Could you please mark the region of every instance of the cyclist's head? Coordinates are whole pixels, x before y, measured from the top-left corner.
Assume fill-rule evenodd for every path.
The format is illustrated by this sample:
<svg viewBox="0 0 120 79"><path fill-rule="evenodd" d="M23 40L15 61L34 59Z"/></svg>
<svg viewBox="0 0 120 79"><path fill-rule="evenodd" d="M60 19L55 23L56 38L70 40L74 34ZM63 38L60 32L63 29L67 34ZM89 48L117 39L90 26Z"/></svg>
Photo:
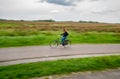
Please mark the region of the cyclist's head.
<svg viewBox="0 0 120 79"><path fill-rule="evenodd" d="M66 32L68 30L64 28L63 27L63 31Z"/></svg>

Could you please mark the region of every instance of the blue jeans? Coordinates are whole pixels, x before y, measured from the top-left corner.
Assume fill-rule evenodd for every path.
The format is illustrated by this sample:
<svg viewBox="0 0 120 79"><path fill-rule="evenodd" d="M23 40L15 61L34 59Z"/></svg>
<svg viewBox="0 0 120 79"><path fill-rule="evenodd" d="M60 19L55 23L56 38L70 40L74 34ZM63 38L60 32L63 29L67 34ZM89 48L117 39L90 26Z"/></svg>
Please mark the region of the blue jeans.
<svg viewBox="0 0 120 79"><path fill-rule="evenodd" d="M62 37L61 40L61 44L64 45L64 42L67 37Z"/></svg>

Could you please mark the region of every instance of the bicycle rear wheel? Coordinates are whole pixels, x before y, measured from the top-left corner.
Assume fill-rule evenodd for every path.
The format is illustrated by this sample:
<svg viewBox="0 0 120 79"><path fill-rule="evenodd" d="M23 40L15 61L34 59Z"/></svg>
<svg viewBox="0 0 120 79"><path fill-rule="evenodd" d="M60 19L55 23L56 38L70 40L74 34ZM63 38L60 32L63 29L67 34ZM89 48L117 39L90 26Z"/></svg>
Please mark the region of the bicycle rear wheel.
<svg viewBox="0 0 120 79"><path fill-rule="evenodd" d="M55 48L59 45L59 41L55 40L53 42L52 40L49 44L49 45L51 48Z"/></svg>

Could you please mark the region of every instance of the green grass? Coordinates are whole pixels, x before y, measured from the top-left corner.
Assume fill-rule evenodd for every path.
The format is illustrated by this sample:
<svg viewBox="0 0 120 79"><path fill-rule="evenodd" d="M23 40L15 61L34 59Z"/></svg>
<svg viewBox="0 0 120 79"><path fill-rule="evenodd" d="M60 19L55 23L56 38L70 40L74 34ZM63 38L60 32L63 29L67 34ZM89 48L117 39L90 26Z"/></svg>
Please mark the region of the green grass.
<svg viewBox="0 0 120 79"><path fill-rule="evenodd" d="M116 56L112 56L96 57L82 58L72 59L62 60L50 61L44 62L40 62L25 64L14 65L8 66L0 66L0 79L26 79L36 77L46 76L50 75L61 74L65 74L73 72L86 71L100 70L109 69L116 68L120 67L120 55Z"/></svg>
<svg viewBox="0 0 120 79"><path fill-rule="evenodd" d="M1 22L0 20L0 27L15 27L20 25L20 23L10 22L5 21L7 22Z"/></svg>
<svg viewBox="0 0 120 79"><path fill-rule="evenodd" d="M118 33L106 32L91 32L77 33L73 33L75 32L71 33L74 34L70 36L70 39L73 40L73 43L120 43L120 36L118 35L116 34Z"/></svg>
<svg viewBox="0 0 120 79"><path fill-rule="evenodd" d="M43 31L41 32L37 35L29 35L25 36L27 35L23 36L1 36L0 39L0 47L6 47L17 46L21 46L36 45L48 45L51 39L52 40L56 39L56 37L58 35L54 34L54 32L44 31ZM57 33L56 31L55 33Z"/></svg>
<svg viewBox="0 0 120 79"><path fill-rule="evenodd" d="M38 33L34 32L37 34L26 34L26 33L31 33L29 32L23 33L25 32L21 32L21 34L17 33L16 32L13 36L13 33L10 35L5 34L8 36L3 35L5 36L0 36L0 47L7 47L20 46L39 45L48 45L50 41L55 40L53 39L61 38L57 35L60 35L61 32L59 31L39 31ZM85 43L120 43L120 36L118 35L116 34L118 33L106 32L89 32L79 33L72 31L68 33L70 33L70 34L68 38L69 39L72 41L72 44L76 44L80 43L78 44ZM22 36L19 36L20 35Z"/></svg>

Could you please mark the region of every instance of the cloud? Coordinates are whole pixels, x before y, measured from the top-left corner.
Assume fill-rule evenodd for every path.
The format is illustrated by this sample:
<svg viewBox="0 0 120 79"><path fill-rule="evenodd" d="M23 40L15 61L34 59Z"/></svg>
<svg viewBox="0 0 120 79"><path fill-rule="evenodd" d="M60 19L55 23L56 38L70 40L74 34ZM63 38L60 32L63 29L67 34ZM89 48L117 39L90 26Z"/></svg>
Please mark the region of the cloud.
<svg viewBox="0 0 120 79"><path fill-rule="evenodd" d="M104 10L106 9L99 10L101 9L92 11L90 12L97 14L102 14L115 13L120 12L119 8L118 10L116 9L108 9Z"/></svg>
<svg viewBox="0 0 120 79"><path fill-rule="evenodd" d="M106 0L89 0L92 1L108 1Z"/></svg>
<svg viewBox="0 0 120 79"><path fill-rule="evenodd" d="M59 13L59 10L52 10L51 13Z"/></svg>
<svg viewBox="0 0 120 79"><path fill-rule="evenodd" d="M64 21L69 20L73 21L84 20L91 20L105 22L119 22L120 24L119 16L120 18L120 0L6 0L0 0L0 18L7 19L16 19L20 20L21 19L26 20L43 19L53 19L57 21Z"/></svg>
<svg viewBox="0 0 120 79"><path fill-rule="evenodd" d="M76 4L75 3L80 1L84 1L82 0L40 0L40 2L45 2L58 5L67 6L75 6Z"/></svg>

